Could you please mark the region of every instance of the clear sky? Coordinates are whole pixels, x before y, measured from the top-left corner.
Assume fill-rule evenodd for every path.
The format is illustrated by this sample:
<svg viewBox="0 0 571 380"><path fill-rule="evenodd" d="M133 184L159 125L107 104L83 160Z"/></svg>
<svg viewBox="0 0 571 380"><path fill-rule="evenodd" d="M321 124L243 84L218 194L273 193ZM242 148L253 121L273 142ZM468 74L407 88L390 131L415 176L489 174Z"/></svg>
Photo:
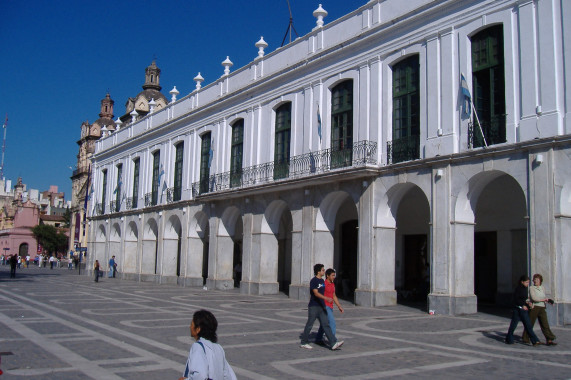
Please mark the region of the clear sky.
<svg viewBox="0 0 571 380"><path fill-rule="evenodd" d="M20 176L28 187L43 191L56 184L71 201L71 173L76 164L81 123L87 120L91 123L99 118L100 102L108 91L115 102L114 109L115 117L125 114L125 101L141 92L145 77L145 69L155 57L161 72L162 93L170 100L169 92L175 85L180 92L179 98L188 94L196 87L193 78L200 72L205 79L203 86L214 81L224 73L221 63L228 55L234 64L233 70L246 65L258 55L254 45L262 35L268 44L267 53L280 47L289 23L287 0L141 0L137 1L117 0L0 0L0 116L2 125L7 112L9 118L4 163L4 177L15 183ZM317 21L311 14L320 5L329 12L324 24L339 18L365 4L368 0L290 0L293 16L293 25L300 37L309 33Z"/></svg>

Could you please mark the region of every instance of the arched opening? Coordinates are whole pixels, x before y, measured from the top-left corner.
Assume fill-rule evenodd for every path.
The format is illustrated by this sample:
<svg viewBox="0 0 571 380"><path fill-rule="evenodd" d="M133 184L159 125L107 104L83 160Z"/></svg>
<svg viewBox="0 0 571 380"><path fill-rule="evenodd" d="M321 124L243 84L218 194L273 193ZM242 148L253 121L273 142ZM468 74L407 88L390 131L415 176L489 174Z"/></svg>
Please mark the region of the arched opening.
<svg viewBox="0 0 571 380"><path fill-rule="evenodd" d="M291 213L288 208L281 213L279 228L277 236L278 246L278 277L279 291L289 295L289 287L291 283L292 251L292 235L293 223Z"/></svg>
<svg viewBox="0 0 571 380"><path fill-rule="evenodd" d="M396 217L395 256L395 288L397 292L397 303L415 304L424 309L427 303L427 297L430 291L430 279L429 232L430 210L427 198L421 189L414 185L408 185L399 202Z"/></svg>
<svg viewBox="0 0 571 380"><path fill-rule="evenodd" d="M177 215L172 215L168 220L165 227L163 239L162 270L161 272L163 276L174 276L179 277L181 272L181 244L182 228L180 220Z"/></svg>
<svg viewBox="0 0 571 380"><path fill-rule="evenodd" d="M356 207L352 199L347 194L339 205L335 218L334 243L334 250L333 263L334 267L337 271L336 286L337 297L354 302L355 288L357 288L358 280L358 216Z"/></svg>
<svg viewBox="0 0 571 380"><path fill-rule="evenodd" d="M20 244L18 253L19 255L20 256L24 258L28 255L28 251L29 247L27 243L24 243Z"/></svg>
<svg viewBox="0 0 571 380"><path fill-rule="evenodd" d="M528 273L527 237L527 210L525 196L520 186L514 178L506 174L501 174L487 183L478 197L475 209L474 250L474 291L479 305L494 304L506 304L510 302L513 288L520 275Z"/></svg>
<svg viewBox="0 0 571 380"><path fill-rule="evenodd" d="M125 237L124 259L122 266L122 271L125 273L136 273L137 263L137 252L138 230L137 224L132 220L128 225Z"/></svg>
<svg viewBox="0 0 571 380"><path fill-rule="evenodd" d="M239 289L242 276L242 270L243 236L243 224L240 218L236 222L235 232L232 238L233 242L233 271L234 287Z"/></svg>
<svg viewBox="0 0 571 380"><path fill-rule="evenodd" d="M143 236L143 248L141 264L141 272L144 274L157 274L158 266L158 227L156 222L154 219L150 219L145 226Z"/></svg>

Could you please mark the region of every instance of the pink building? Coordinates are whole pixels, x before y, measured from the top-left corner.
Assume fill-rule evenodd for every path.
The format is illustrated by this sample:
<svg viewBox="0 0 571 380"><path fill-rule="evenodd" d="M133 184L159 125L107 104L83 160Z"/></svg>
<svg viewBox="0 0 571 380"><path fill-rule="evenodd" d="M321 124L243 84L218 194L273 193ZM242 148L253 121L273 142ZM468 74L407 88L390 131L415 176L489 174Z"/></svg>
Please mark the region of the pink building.
<svg viewBox="0 0 571 380"><path fill-rule="evenodd" d="M25 257L29 254L32 260L37 254L38 248L38 244L31 231L31 228L38 225L40 213L38 206L28 200L24 203L19 205L14 217L14 227L0 231L0 245L1 253L7 255L11 255L15 253Z"/></svg>

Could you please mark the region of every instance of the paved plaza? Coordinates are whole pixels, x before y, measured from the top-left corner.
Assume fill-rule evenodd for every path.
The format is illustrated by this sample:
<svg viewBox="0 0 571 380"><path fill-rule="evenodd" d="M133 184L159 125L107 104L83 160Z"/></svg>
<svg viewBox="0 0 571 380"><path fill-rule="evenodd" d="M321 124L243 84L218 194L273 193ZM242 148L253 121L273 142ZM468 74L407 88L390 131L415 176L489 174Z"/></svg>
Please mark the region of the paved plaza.
<svg viewBox="0 0 571 380"><path fill-rule="evenodd" d="M560 345L533 347L522 344L507 345L502 342L509 323L507 309L461 317L430 315L416 308L401 306L373 308L357 307L344 301L345 314L340 315L336 309L337 336L346 342L339 351L333 351L312 344L312 351L299 348L300 337L307 315L307 302L292 300L283 295L265 296L243 296L237 290L215 291L104 278L97 284L91 278L66 269L32 268L19 270L15 280L9 279L9 266L0 266L0 352L12 352L1 357L2 380L38 378L45 379L177 379L181 376L191 342L189 325L193 311L204 307L213 312L219 321L219 340L239 379L378 379L382 378L493 379L536 378L571 379L571 328L552 327ZM544 338L536 325L538 336ZM521 324L516 333L522 334ZM312 335L318 330L315 324Z"/></svg>

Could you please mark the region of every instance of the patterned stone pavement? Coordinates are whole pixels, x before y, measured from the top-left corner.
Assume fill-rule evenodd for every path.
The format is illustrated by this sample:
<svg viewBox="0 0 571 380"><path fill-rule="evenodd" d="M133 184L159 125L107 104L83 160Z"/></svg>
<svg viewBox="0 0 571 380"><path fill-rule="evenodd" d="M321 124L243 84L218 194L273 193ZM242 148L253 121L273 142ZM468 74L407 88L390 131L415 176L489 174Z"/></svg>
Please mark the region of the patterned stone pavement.
<svg viewBox="0 0 571 380"><path fill-rule="evenodd" d="M48 379L176 379L181 375L191 342L189 324L193 312L201 307L211 310L219 320L219 340L239 379L375 379L388 378L489 379L534 378L571 379L571 328L552 327L559 343L556 347L532 347L519 343L509 346L502 342L509 323L507 309L461 317L430 315L418 309L402 306L367 308L344 303L345 313L335 312L339 338L345 340L344 346L336 352L314 345L312 350L300 349L299 340L307 315L306 302L291 300L285 296L248 296L239 294L238 290L216 291L103 278L98 284L91 278L66 269L22 269L15 280L10 280L8 266L0 266L0 352L12 352L1 357L2 380L35 378ZM543 337L537 325L538 336ZM521 334L521 324L516 333Z"/></svg>

